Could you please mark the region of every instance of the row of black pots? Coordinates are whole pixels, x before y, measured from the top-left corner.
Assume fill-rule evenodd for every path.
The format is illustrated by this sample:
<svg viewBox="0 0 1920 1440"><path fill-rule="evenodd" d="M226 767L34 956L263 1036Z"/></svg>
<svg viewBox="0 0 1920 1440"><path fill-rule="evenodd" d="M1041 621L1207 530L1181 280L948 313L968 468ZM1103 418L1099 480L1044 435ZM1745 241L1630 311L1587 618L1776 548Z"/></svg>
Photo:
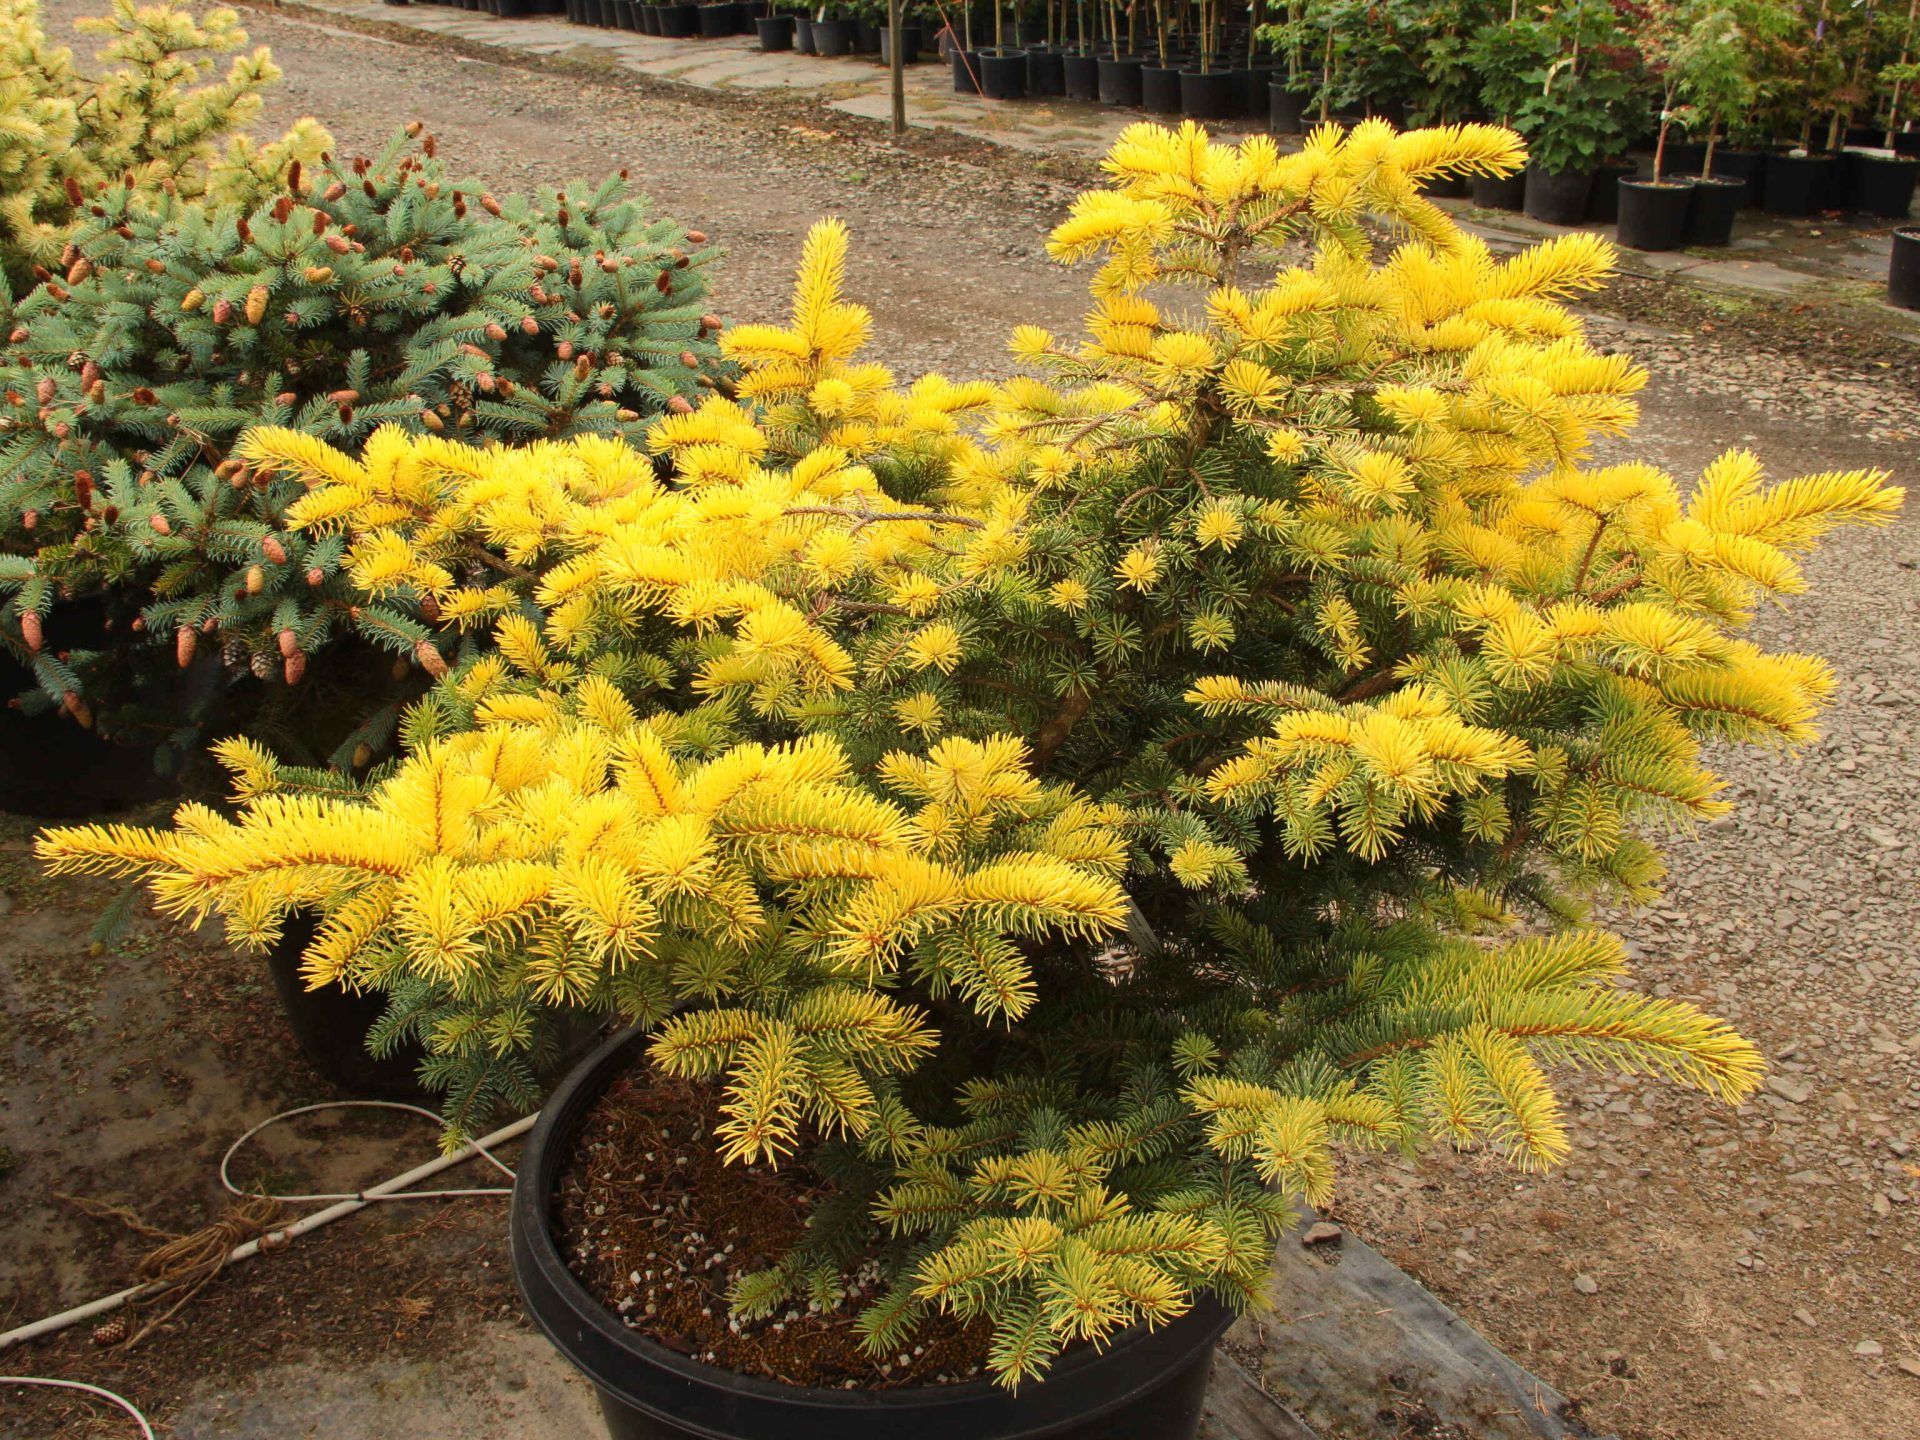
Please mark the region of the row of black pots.
<svg viewBox="0 0 1920 1440"><path fill-rule="evenodd" d="M550 14L569 13L566 0L428 0L428 3L440 3L455 8L496 15L501 18L519 18ZM382 0L388 4L408 4L411 0Z"/></svg>
<svg viewBox="0 0 1920 1440"><path fill-rule="evenodd" d="M1097 55L1036 45L1025 49L953 49L950 59L954 91L1003 101L1034 97L1061 97L1202 120L1225 120L1265 115L1271 71L1261 67L1203 69L1198 62L1181 60L1165 65L1150 62L1159 57Z"/></svg>

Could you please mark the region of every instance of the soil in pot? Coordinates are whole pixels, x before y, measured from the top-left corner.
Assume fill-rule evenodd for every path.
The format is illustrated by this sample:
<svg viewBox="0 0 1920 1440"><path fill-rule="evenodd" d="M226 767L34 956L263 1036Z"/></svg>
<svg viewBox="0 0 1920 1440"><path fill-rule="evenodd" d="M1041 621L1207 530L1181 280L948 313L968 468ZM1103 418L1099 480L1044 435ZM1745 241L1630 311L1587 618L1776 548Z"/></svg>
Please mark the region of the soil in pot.
<svg viewBox="0 0 1920 1440"><path fill-rule="evenodd" d="M1141 67L1141 107L1152 114L1177 115L1181 113L1181 71L1174 65L1163 67L1156 64L1146 64Z"/></svg>
<svg viewBox="0 0 1920 1440"><path fill-rule="evenodd" d="M1025 51L984 49L979 51L977 61L980 92L987 98L998 100L1018 100L1024 98L1026 91L1027 57Z"/></svg>
<svg viewBox="0 0 1920 1440"><path fill-rule="evenodd" d="M1894 231L1889 271L1888 298L1890 303L1903 309L1920 311L1920 228L1909 228Z"/></svg>
<svg viewBox="0 0 1920 1440"><path fill-rule="evenodd" d="M1594 177L1591 171L1571 171L1551 172L1529 164L1525 172L1523 210L1531 218L1559 226L1574 226L1584 222Z"/></svg>
<svg viewBox="0 0 1920 1440"><path fill-rule="evenodd" d="M1067 53L1062 56L1064 92L1067 98L1082 101L1096 101L1099 97L1099 63L1096 55Z"/></svg>
<svg viewBox="0 0 1920 1440"><path fill-rule="evenodd" d="M711 1152L711 1111L669 1100L646 1128L639 1128L613 1158L599 1118L608 1111L647 1113L630 1092L608 1096L625 1079L644 1091L657 1083L643 1070L646 1035L632 1030L603 1043L550 1096L521 1154L510 1219L513 1271L528 1311L541 1330L597 1389L612 1440L899 1440L903 1436L953 1437L957 1440L1192 1440L1199 1430L1212 1352L1234 1317L1216 1301L1200 1295L1188 1314L1154 1331L1132 1330L1099 1349L1077 1345L1056 1360L1044 1378L1012 1393L984 1377L926 1384L928 1362L958 1376L964 1369L943 1338L968 1332L931 1326L898 1355L832 1387L805 1386L708 1361L695 1334L653 1339L641 1326L658 1322L685 1279L713 1298L696 1307L703 1334L737 1341L720 1300L732 1265L748 1263L750 1236L799 1208L778 1185L819 1185L803 1173L745 1176L742 1167L718 1167ZM782 1347L831 1322L801 1305L741 1328L770 1331ZM624 1237L602 1233L623 1212L641 1213L649 1223ZM598 1200L581 1187L595 1164L617 1187ZM651 1283L656 1299L609 1310L603 1301L624 1286L630 1303ZM730 1215L745 1199L753 1211L734 1222L739 1239L724 1238ZM582 1280L603 1272L609 1288L599 1296ZM849 1271L857 1295L865 1284L858 1254ZM717 1185L703 1179L707 1166L721 1173ZM705 1228L680 1228L696 1212ZM651 1250L657 1263L634 1265Z"/></svg>
<svg viewBox="0 0 1920 1440"><path fill-rule="evenodd" d="M1065 58L1061 53L1041 46L1026 49L1026 94L1037 97L1056 97L1065 95Z"/></svg>
<svg viewBox="0 0 1920 1440"><path fill-rule="evenodd" d="M1240 112L1234 74L1230 71L1204 71L1197 69L1183 69L1180 74L1180 113L1189 118L1203 120L1223 120L1233 118Z"/></svg>
<svg viewBox="0 0 1920 1440"><path fill-rule="evenodd" d="M1103 105L1131 107L1140 105L1142 96L1142 61L1135 57L1102 57L1097 60L1098 99Z"/></svg>
<svg viewBox="0 0 1920 1440"><path fill-rule="evenodd" d="M1673 177L1679 179L1690 179L1695 187L1688 215L1686 241L1687 246L1724 247L1730 243L1734 223L1746 191L1745 181L1717 175L1709 178L1689 177Z"/></svg>
<svg viewBox="0 0 1920 1440"><path fill-rule="evenodd" d="M1505 177L1477 175L1470 179L1470 191L1473 204L1482 208L1509 211L1519 211L1524 207L1525 189L1525 172L1521 171Z"/></svg>
<svg viewBox="0 0 1920 1440"><path fill-rule="evenodd" d="M1836 161L1832 154L1809 154L1771 153L1765 161L1763 207L1767 213L1791 217L1804 217L1816 214L1829 207Z"/></svg>
<svg viewBox="0 0 1920 1440"><path fill-rule="evenodd" d="M1667 251L1679 248L1685 243L1694 187L1690 182L1667 179L1656 183L1651 180L1621 180L1618 187L1618 240L1622 245L1642 251Z"/></svg>

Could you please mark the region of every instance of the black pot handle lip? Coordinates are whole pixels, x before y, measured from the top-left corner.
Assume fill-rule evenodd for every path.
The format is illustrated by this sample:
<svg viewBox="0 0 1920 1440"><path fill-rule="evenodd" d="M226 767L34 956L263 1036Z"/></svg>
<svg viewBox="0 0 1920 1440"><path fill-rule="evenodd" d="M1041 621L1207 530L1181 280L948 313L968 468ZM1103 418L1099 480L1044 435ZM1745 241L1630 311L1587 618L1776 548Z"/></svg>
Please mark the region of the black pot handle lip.
<svg viewBox="0 0 1920 1440"><path fill-rule="evenodd" d="M525 1305L551 1343L598 1386L604 1382L582 1358L588 1349L637 1350L646 1361L692 1386L718 1388L796 1407L887 1409L909 1420L913 1411L971 1401L987 1408L1012 1401L1013 1395L985 1377L943 1385L882 1390L850 1390L784 1384L693 1361L628 1328L569 1270L550 1232L543 1196L550 1195L562 1152L555 1133L568 1131L600 1092L592 1084L605 1064L644 1039L645 1027L635 1025L614 1034L577 1063L546 1100L523 1146L510 1201L509 1224L515 1281ZM1066 1379L1122 1349L1165 1343L1175 1321L1152 1331L1133 1331L1104 1349L1082 1348L1059 1361L1046 1379ZM1237 1319L1235 1312L1204 1292L1189 1315L1214 1309L1203 1349L1210 1350ZM1113 1401L1082 1418L1121 1411L1137 1394L1158 1384L1165 1372L1143 1365L1134 1369L1143 1378ZM534 1271L567 1313L564 1327L529 1292L519 1272L523 1263ZM637 1409L653 1411L640 1397L621 1392L620 1398Z"/></svg>

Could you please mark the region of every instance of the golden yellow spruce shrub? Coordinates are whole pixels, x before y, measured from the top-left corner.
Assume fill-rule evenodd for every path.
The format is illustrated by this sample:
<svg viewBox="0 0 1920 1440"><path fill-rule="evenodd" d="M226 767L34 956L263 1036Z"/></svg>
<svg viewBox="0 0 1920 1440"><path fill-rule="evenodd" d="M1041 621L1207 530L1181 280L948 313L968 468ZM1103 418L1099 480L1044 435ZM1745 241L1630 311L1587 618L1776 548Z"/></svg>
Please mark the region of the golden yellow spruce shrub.
<svg viewBox="0 0 1920 1440"><path fill-rule="evenodd" d="M735 1287L743 1324L833 1277L837 1247L881 1241L892 1288L860 1321L876 1351L891 1351L931 1309L992 1322L991 1367L1009 1384L1040 1373L1065 1345L1180 1316L1207 1291L1241 1306L1260 1299L1273 1237L1298 1199L1325 1200L1342 1146L1483 1145L1530 1169L1567 1153L1554 1066L1644 1072L1738 1103L1763 1072L1753 1046L1690 1004L1622 989L1624 946L1588 918L1593 900L1657 894L1660 830L1726 814L1703 743L1804 744L1833 678L1818 658L1765 652L1740 633L1758 605L1805 588L1798 557L1834 526L1887 521L1902 497L1874 472L1767 482L1753 456L1733 451L1687 486L1644 462L1594 463L1593 442L1629 433L1644 372L1589 345L1566 298L1605 282L1607 245L1573 234L1500 261L1417 192L1430 176L1510 171L1525 158L1511 132L1479 125L1400 134L1372 121L1283 157L1265 137L1224 146L1197 128L1130 127L1050 244L1062 262L1098 261L1085 336L1013 335L1032 373L991 387L930 378L905 387L860 356L870 317L841 296L846 235L830 224L809 237L790 323L731 330L740 392L653 427L676 480L657 484L649 460L592 442L482 452L388 434L357 460L280 431L255 434L250 459L308 480L298 523L347 538L358 584L459 619L470 636L408 726L409 757L362 796L330 795L242 744L227 748L248 804L238 823L190 807L170 831L56 830L40 846L54 867L141 873L175 912L221 911L240 934L267 938L292 904L329 910L308 974L386 988L462 1096L485 1096L482 1062L515 1055L539 1006L584 1000L658 1024L654 1063L725 1087L730 1158L803 1152L852 1196L800 1249Z"/></svg>

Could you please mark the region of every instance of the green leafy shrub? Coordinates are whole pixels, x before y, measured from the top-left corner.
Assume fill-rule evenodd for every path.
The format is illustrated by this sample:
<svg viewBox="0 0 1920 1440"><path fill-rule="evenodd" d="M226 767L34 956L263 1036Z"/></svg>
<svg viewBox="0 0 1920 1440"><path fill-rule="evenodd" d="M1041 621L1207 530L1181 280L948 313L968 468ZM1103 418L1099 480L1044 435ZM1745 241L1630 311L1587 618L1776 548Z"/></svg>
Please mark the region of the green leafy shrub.
<svg viewBox="0 0 1920 1440"><path fill-rule="evenodd" d="M244 134L260 115L262 91L280 76L264 47L235 58L224 77L207 84L219 55L241 49L248 39L232 9L214 9L198 17L171 3L140 5L134 0L114 0L110 15L78 21L81 32L106 38L100 58L113 68L95 81L76 71L70 50L49 43L40 22L38 0L0 0L0 269L17 294L32 285L34 269L73 263L61 260L68 225L101 187L131 180L137 189L252 203L294 159L311 160L332 143L323 128L305 118L276 143L260 148Z"/></svg>
<svg viewBox="0 0 1920 1440"><path fill-rule="evenodd" d="M9 347L0 363L0 514L6 521L7 638L33 661L48 701L99 693L101 654L46 655L37 640L58 597L105 591L133 597L156 661L185 666L205 643L234 675L297 683L343 629L403 657L425 654L432 620L396 608L362 607L339 577L341 547L286 532L282 514L301 486L255 473L228 451L247 425L284 424L344 446L359 446L379 425L502 442L587 434L640 436L649 418L713 381L717 320L707 314L707 266L717 252L698 233L650 215L621 178L540 197L496 198L450 178L426 139L399 134L378 158L290 165L279 192L251 209L110 188L71 235L81 274L45 284L0 313Z"/></svg>

